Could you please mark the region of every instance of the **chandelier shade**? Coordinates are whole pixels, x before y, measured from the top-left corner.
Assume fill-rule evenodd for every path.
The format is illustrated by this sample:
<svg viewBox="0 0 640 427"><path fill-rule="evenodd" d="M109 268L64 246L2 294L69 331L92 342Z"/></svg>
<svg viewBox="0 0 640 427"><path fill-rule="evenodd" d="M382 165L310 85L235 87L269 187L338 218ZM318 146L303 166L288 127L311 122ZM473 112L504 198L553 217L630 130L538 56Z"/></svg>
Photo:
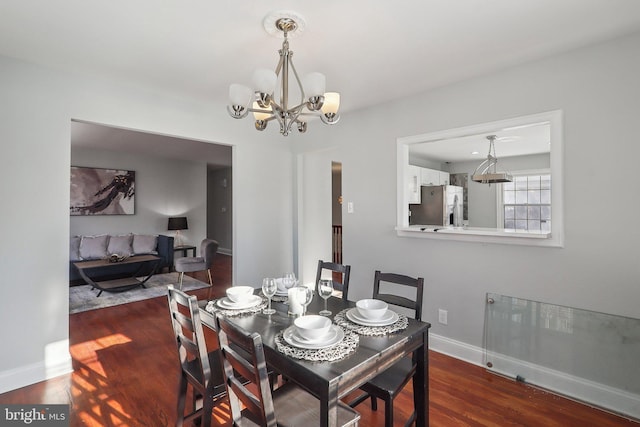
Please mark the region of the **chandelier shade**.
<svg viewBox="0 0 640 427"><path fill-rule="evenodd" d="M294 12L276 12L274 16L265 18L265 23L274 20L276 29L282 32L284 36L282 47L279 51L280 59L274 71L266 68L259 68L254 71L252 78L253 88L237 83L231 84L229 90L230 105L226 108L232 117L238 119L245 118L251 111L255 120L255 128L261 131L265 129L270 121L277 121L282 135L287 137L294 125L300 133L306 132L308 118L319 117L323 123L332 125L339 121L338 113L340 102L340 95L336 92L326 92L326 76L318 72L311 72L300 79L292 60L293 52L289 50L288 34L298 29L302 17ZM291 100L289 89L298 86L292 93L301 96L298 102Z"/></svg>

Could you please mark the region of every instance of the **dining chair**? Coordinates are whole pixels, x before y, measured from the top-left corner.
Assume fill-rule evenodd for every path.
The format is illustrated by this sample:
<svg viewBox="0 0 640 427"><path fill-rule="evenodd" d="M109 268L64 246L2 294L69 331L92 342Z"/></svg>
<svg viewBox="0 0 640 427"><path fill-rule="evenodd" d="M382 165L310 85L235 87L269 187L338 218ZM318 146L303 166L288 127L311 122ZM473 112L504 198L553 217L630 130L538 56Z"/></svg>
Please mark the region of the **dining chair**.
<svg viewBox="0 0 640 427"><path fill-rule="evenodd" d="M219 246L218 242L212 239L205 239L201 242L200 249L200 257L184 257L176 258L174 262L176 271L180 273L179 278L179 289L182 290L184 273L186 272L207 271L210 286L213 287L211 272L212 265Z"/></svg>
<svg viewBox="0 0 640 427"><path fill-rule="evenodd" d="M257 333L250 333L236 326L223 316L217 316L216 320L218 331L219 345L222 355L225 379L234 426L265 426L269 427L284 426L316 426L320 424L320 401L302 388L290 381L272 391L269 385L266 362L261 336ZM357 426L361 415L339 401L338 412L338 426ZM251 383L249 388L239 379L245 377ZM242 353L238 352L236 346L242 349Z"/></svg>
<svg viewBox="0 0 640 427"><path fill-rule="evenodd" d="M411 358L405 357L360 387L364 393L348 404L353 408L370 397L372 410L377 410L377 397L385 402L385 427L392 427L394 414L393 401L413 376L416 370L416 361ZM392 273L383 273L379 271L375 271L374 281L373 298L385 301L389 304L405 308L414 312L414 319L421 321L423 298L424 278L415 278L404 275ZM415 300L397 294L405 294L402 290L415 290ZM405 424L406 427L415 421L416 414L415 408ZM384 293L380 291L380 282L392 285L386 287Z"/></svg>
<svg viewBox="0 0 640 427"><path fill-rule="evenodd" d="M210 427L213 405L226 396L226 390L221 358L219 349L208 353L199 313L199 309L196 297L188 295L180 290L174 289L173 285L168 285L168 299L173 329L177 346L181 371L178 392L176 427L180 427L186 423L200 419L200 425L204 427ZM189 413L185 415L187 391L189 384L193 390L193 405Z"/></svg>
<svg viewBox="0 0 640 427"><path fill-rule="evenodd" d="M321 278L324 270L328 270L332 272L332 279L334 282L334 289L342 291L342 299L347 302L347 298L350 275L350 265L346 265L329 262L324 262L323 260L319 260L318 262L316 279L315 283L316 287ZM335 280L335 279L339 274L340 280Z"/></svg>

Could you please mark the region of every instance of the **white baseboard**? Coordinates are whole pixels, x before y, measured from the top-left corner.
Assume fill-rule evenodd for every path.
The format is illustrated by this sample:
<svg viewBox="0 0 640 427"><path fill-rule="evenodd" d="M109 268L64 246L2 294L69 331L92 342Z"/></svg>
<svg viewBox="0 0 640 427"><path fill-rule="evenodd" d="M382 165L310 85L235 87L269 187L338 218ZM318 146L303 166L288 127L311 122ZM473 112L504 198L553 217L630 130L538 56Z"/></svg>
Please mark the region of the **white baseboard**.
<svg viewBox="0 0 640 427"><path fill-rule="evenodd" d="M43 361L0 372L0 394L53 378L62 375L73 372L71 356L66 359L62 360L55 364L47 364Z"/></svg>
<svg viewBox="0 0 640 427"><path fill-rule="evenodd" d="M515 378L516 373L527 383L587 404L636 420L640 420L640 396L632 393L541 366L500 355L492 354L493 366L489 371L508 377ZM484 349L434 334L429 334L429 348L434 351L445 354L472 364L484 367Z"/></svg>
<svg viewBox="0 0 640 427"><path fill-rule="evenodd" d="M221 248L219 247L217 251L219 253L225 255L232 256L232 250L227 248Z"/></svg>

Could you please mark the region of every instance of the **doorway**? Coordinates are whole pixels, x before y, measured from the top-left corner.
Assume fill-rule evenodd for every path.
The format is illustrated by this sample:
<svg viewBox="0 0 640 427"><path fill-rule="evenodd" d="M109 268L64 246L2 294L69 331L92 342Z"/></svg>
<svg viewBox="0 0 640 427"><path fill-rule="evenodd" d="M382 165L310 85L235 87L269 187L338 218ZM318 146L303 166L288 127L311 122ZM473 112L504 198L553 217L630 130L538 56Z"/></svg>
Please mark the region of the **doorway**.
<svg viewBox="0 0 640 427"><path fill-rule="evenodd" d="M342 223L342 163L333 161L331 162L332 176L332 190L331 194L332 216L332 262L339 264L343 264L343 255L342 238L343 234Z"/></svg>

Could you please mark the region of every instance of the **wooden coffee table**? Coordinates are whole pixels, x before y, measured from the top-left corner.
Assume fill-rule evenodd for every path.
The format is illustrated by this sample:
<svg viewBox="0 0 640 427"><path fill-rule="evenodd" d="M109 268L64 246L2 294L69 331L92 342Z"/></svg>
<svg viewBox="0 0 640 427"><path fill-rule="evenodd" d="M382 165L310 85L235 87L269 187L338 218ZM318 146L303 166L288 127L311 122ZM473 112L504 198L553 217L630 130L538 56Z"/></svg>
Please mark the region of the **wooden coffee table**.
<svg viewBox="0 0 640 427"><path fill-rule="evenodd" d="M100 290L97 296L99 297L103 291L112 292L121 292L140 287L144 287L144 283L148 281L156 272L161 263L161 258L154 255L136 255L128 258L120 262L112 262L102 259L98 260L80 261L72 263L76 266L80 275L85 281L89 285ZM90 271L99 268L117 267L127 264L138 264L139 268L129 277L117 279L100 281L96 281L90 277ZM137 278L142 270L148 263L153 263L152 270L144 279L140 280Z"/></svg>

